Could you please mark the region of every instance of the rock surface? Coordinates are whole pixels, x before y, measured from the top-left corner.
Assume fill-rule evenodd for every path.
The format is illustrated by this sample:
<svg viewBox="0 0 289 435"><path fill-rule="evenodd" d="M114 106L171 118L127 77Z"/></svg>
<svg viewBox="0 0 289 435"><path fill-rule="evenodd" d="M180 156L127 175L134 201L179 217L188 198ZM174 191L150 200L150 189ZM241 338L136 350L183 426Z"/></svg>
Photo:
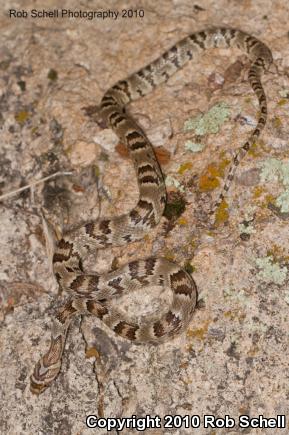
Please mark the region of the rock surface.
<svg viewBox="0 0 289 435"><path fill-rule="evenodd" d="M211 0L192 2L188 0L140 0L137 4L145 17L121 17L122 10L137 9L134 1L85 2L14 0L1 2L0 94L1 98L0 193L1 220L0 281L1 322L0 391L0 433L12 435L37 434L85 435L93 432L85 426L86 416L119 417L158 415L163 419L165 415L200 415L201 423L199 429L181 427L170 430L164 426L146 431L152 434L188 434L289 433L287 429L241 429L237 424L239 415L274 417L280 414L289 415L288 384L289 373L288 360L288 264L289 216L287 212L289 193L288 136L289 83L288 2ZM118 214L130 210L137 198L137 187L132 165L126 155L117 151L118 140L110 130L102 130L94 121L95 108L107 88L155 58L176 41L194 31L219 24L240 28L262 39L272 49L275 65L263 80L268 100L269 120L261 139L241 164L227 198L228 208L214 231L210 231L206 218L210 205L219 192L220 178L225 174L232 151L245 142L256 121L258 104L246 78L248 63L246 56L237 50L207 51L196 64L191 64L150 95L132 104L129 109L155 144L170 151L164 160L163 172L172 182L168 184L169 195L179 212L175 218L166 219L141 243L100 252L88 261L88 268L100 271L152 254L163 255L191 268L199 290L199 306L186 333L160 346L137 346L118 337L93 318L77 319L70 328L60 376L42 396L36 397L29 392L29 377L37 360L49 344L50 324L56 302L66 297L59 294L51 269L42 222L42 210L58 229L100 216ZM114 11L120 14L117 18L56 18L8 17L12 7L20 14L33 10ZM133 316L158 310L167 296L147 290L144 295L132 295L123 301L122 307ZM216 131L200 135L184 128L190 120L205 119L211 108L228 107L227 115ZM231 429L204 428L203 415L236 418L236 426ZM26 185L32 186L8 197L3 196ZM108 430L99 428L92 433L105 435ZM54 174L47 182L33 183ZM136 433L125 428L123 434Z"/></svg>

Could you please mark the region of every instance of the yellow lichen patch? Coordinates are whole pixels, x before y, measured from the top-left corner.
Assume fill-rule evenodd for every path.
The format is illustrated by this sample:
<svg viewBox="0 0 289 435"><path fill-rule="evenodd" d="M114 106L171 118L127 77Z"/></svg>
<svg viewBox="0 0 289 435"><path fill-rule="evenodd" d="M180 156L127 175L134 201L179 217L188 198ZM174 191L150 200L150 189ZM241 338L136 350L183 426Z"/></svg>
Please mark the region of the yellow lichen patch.
<svg viewBox="0 0 289 435"><path fill-rule="evenodd" d="M272 262L274 263L278 263L286 261L286 263L289 259L289 255L288 257L286 250L284 253L284 248L275 244L272 244L271 248L267 250L266 256L268 257L272 257Z"/></svg>
<svg viewBox="0 0 289 435"><path fill-rule="evenodd" d="M206 321L203 327L192 329L188 329L186 334L188 338L192 338L200 340L204 340L205 339L207 335L208 329L210 323L210 319Z"/></svg>
<svg viewBox="0 0 289 435"><path fill-rule="evenodd" d="M144 235L142 240L146 241L144 242L149 242L150 241L150 237L149 234L146 234Z"/></svg>
<svg viewBox="0 0 289 435"><path fill-rule="evenodd" d="M111 270L115 270L119 268L119 264L118 257L114 257L111 264Z"/></svg>
<svg viewBox="0 0 289 435"><path fill-rule="evenodd" d="M288 99L284 99L284 98L280 100L279 100L277 104L279 106L283 106L288 103Z"/></svg>
<svg viewBox="0 0 289 435"><path fill-rule="evenodd" d="M182 217L178 219L178 224L181 225L187 225L188 223L187 219L186 219Z"/></svg>
<svg viewBox="0 0 289 435"><path fill-rule="evenodd" d="M38 127L36 126L31 129L31 133L34 135L38 133Z"/></svg>
<svg viewBox="0 0 289 435"><path fill-rule="evenodd" d="M227 318L229 318L231 320L235 319L237 316L237 315L236 311L234 311L228 310L230 311L225 311L224 313L224 317Z"/></svg>
<svg viewBox="0 0 289 435"><path fill-rule="evenodd" d="M29 112L28 112L24 110L23 111L19 111L15 116L15 120L20 124L24 124L25 122L29 117Z"/></svg>
<svg viewBox="0 0 289 435"><path fill-rule="evenodd" d="M280 128L282 126L282 122L280 118L278 117L274 117L273 122L273 126L276 128Z"/></svg>
<svg viewBox="0 0 289 435"><path fill-rule="evenodd" d="M246 314L244 313L240 313L240 311L238 310L230 310L225 312L224 313L224 317L230 320L238 320L239 322L243 322L246 317Z"/></svg>
<svg viewBox="0 0 289 435"><path fill-rule="evenodd" d="M282 250L282 248L275 244L272 244L271 248L267 250L266 256L269 257L269 256L273 258L273 262L277 262L277 259L281 256Z"/></svg>
<svg viewBox="0 0 289 435"><path fill-rule="evenodd" d="M185 171L192 169L193 165L191 162L187 162L183 164L179 167L178 172L181 176Z"/></svg>
<svg viewBox="0 0 289 435"><path fill-rule="evenodd" d="M222 224L228 220L229 216L228 207L228 203L224 200L223 200L217 209L215 215L215 224L218 225Z"/></svg>
<svg viewBox="0 0 289 435"><path fill-rule="evenodd" d="M228 153L224 150L220 150L219 157L220 159L224 159L226 157L226 153Z"/></svg>
<svg viewBox="0 0 289 435"><path fill-rule="evenodd" d="M257 346L252 346L251 349L248 350L247 355L250 356L254 356L258 355L259 351L260 353L260 348Z"/></svg>
<svg viewBox="0 0 289 435"><path fill-rule="evenodd" d="M256 199L260 198L265 191L264 187L262 186L256 186L253 191L253 198Z"/></svg>
<svg viewBox="0 0 289 435"><path fill-rule="evenodd" d="M261 143L258 143L254 142L251 146L248 152L248 156L249 154L250 156L255 158L260 156L261 154L259 149L259 145L261 145Z"/></svg>
<svg viewBox="0 0 289 435"><path fill-rule="evenodd" d="M266 195L265 199L261 204L260 206L267 209L269 204L275 204L276 198L271 194L267 194L269 195Z"/></svg>
<svg viewBox="0 0 289 435"><path fill-rule="evenodd" d="M181 381L186 385L188 385L192 383L192 379L188 378L184 379L186 378L181 379Z"/></svg>
<svg viewBox="0 0 289 435"><path fill-rule="evenodd" d="M196 248L196 240L193 238L190 242L191 247L194 249Z"/></svg>
<svg viewBox="0 0 289 435"><path fill-rule="evenodd" d="M167 260L172 261L174 261L174 254L172 252L168 251L167 251L164 256Z"/></svg>
<svg viewBox="0 0 289 435"><path fill-rule="evenodd" d="M206 232L207 236L212 237L210 238L214 238L216 235L214 231L212 230L207 230Z"/></svg>
<svg viewBox="0 0 289 435"><path fill-rule="evenodd" d="M214 190L220 186L220 183L217 177L220 177L220 171L216 164L211 164L209 165L208 165L204 172L200 177L199 182L199 186L200 190L205 192Z"/></svg>
<svg viewBox="0 0 289 435"><path fill-rule="evenodd" d="M219 164L219 168L220 176L224 177L226 167L231 163L231 160L227 158L223 158L220 162Z"/></svg>
<svg viewBox="0 0 289 435"><path fill-rule="evenodd" d="M94 165L94 169L93 167L94 171L94 173L96 177L99 177L100 175L100 169L98 165Z"/></svg>
<svg viewBox="0 0 289 435"><path fill-rule="evenodd" d="M100 355L96 348L92 347L91 348L87 348L85 354L86 358L90 358L95 357L97 359L101 358L100 357Z"/></svg>
<svg viewBox="0 0 289 435"><path fill-rule="evenodd" d="M209 164L202 175L200 176L199 183L199 187L201 191L211 191L219 187L220 183L218 179L224 177L226 167L231 163L230 159L224 158L222 158L218 165L215 163ZM225 156L223 152L222 157Z"/></svg>

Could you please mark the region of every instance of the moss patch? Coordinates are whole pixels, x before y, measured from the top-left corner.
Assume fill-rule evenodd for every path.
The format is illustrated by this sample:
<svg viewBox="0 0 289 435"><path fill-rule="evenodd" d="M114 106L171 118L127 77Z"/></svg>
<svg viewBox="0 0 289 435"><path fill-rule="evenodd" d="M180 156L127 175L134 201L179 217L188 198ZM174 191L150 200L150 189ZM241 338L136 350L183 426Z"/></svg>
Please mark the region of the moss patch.
<svg viewBox="0 0 289 435"><path fill-rule="evenodd" d="M175 220L180 217L185 210L186 206L186 203L184 199L181 195L176 194L174 195L170 195L164 211L164 216L169 220L175 219L173 220Z"/></svg>
<svg viewBox="0 0 289 435"><path fill-rule="evenodd" d="M184 266L184 268L189 274L193 274L195 272L196 268L188 261Z"/></svg>
<svg viewBox="0 0 289 435"><path fill-rule="evenodd" d="M50 69L47 75L48 79L52 81L56 81L58 77L58 74L56 70L52 69Z"/></svg>

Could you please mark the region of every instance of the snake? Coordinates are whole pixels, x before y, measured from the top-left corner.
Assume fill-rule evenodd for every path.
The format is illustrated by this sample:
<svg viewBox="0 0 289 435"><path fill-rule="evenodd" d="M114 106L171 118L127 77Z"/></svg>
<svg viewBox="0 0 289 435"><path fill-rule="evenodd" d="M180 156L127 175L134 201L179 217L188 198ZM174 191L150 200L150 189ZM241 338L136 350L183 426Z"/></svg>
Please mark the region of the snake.
<svg viewBox="0 0 289 435"><path fill-rule="evenodd" d="M106 126L114 131L122 143L126 145L136 173L139 192L139 198L135 206L127 213L116 216L100 218L77 226L63 234L56 243L52 259L54 274L60 288L68 293L67 299L57 310L52 323L50 346L47 352L38 361L30 378L30 391L38 395L47 389L59 374L68 329L73 319L78 315L92 315L101 320L118 335L135 343L145 343L160 344L187 329L196 307L198 296L197 286L191 275L181 266L161 257L152 257L132 261L118 269L101 274L87 272L83 265L86 257L108 247L123 246L141 239L154 227L158 224L163 214L167 199L165 183L163 175L152 145L143 130L126 110L126 104L150 93L155 87L165 82L191 60L196 60L198 56L207 49L236 47L246 53L250 63L248 74L248 80L259 102L259 110L256 126L245 143L234 152L231 165L221 194L216 206L221 203L233 179L235 171L241 160L260 135L266 123L267 117L267 106L266 97L260 78L269 68L273 60L270 49L256 37L238 29L219 27L193 33L178 42L155 60L123 80L119 81L105 92L99 107L99 113ZM156 317L144 316L135 321L128 320L125 315L111 304L111 300L116 300L129 292L142 290L156 285L170 290L172 295L170 306Z"/></svg>

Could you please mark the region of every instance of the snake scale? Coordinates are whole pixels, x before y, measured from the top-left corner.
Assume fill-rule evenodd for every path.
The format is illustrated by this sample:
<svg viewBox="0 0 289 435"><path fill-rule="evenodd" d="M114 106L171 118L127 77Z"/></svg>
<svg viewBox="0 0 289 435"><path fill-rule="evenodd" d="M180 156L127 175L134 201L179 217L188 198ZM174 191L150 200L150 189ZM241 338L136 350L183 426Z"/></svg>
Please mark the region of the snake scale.
<svg viewBox="0 0 289 435"><path fill-rule="evenodd" d="M67 232L57 243L53 258L53 271L60 287L70 294L66 302L58 311L53 321L51 341L49 350L38 362L31 377L31 391L36 394L43 392L57 376L61 367L61 361L68 328L75 315L89 314L98 317L117 334L134 342L160 343L185 329L190 321L197 301L197 287L191 276L181 267L163 258L151 257L143 260L133 261L117 270L102 275L84 272L83 262L89 253L111 246L121 246L141 239L159 222L166 204L166 191L162 173L151 144L142 130L125 110L125 106L130 102L146 95L176 72L206 49L217 47L236 47L246 52L250 60L248 79L258 99L260 111L257 124L246 143L235 152L223 191L227 191L239 162L259 136L266 122L267 116L267 107L266 98L261 82L261 76L269 67L272 62L272 56L268 47L258 39L240 30L228 28L213 28L191 34L177 43L154 61L124 80L119 81L104 94L100 106L100 115L105 122L118 136L121 141L126 144L136 172L139 191L139 199L135 207L126 214L87 223ZM171 290L173 297L169 309L157 319L148 319L134 323L126 320L124 316L109 304L110 299L118 298L128 292L152 285L160 285ZM220 196L219 205L224 197L223 192Z"/></svg>

